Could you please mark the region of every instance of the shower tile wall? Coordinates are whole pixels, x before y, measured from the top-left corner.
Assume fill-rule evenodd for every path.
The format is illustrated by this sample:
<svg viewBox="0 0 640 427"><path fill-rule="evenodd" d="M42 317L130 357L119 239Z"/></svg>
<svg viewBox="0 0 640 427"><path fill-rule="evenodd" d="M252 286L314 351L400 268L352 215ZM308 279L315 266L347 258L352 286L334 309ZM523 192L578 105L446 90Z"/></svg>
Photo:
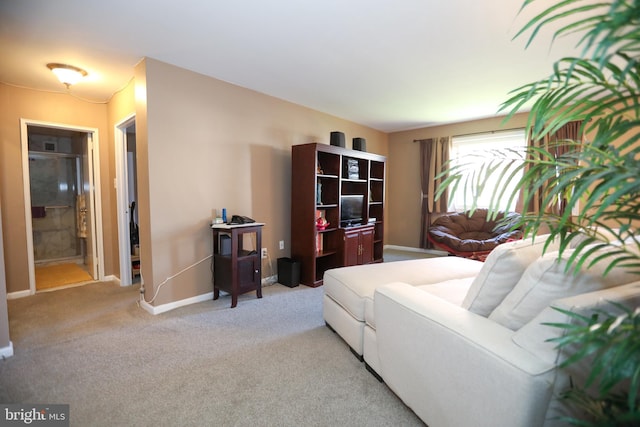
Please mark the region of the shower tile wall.
<svg viewBox="0 0 640 427"><path fill-rule="evenodd" d="M40 261L74 257L81 255L81 246L76 234L76 202L77 178L76 159L72 157L46 156L42 154L30 155L31 202L34 208L32 226L33 230L34 256L36 262Z"/></svg>

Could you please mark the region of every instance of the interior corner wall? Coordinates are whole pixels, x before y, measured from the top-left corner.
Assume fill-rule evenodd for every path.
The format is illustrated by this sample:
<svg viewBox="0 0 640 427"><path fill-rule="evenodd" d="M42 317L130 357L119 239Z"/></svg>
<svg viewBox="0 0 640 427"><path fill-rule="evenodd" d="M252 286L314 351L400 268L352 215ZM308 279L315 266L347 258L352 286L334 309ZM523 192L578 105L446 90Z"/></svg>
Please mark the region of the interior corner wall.
<svg viewBox="0 0 640 427"><path fill-rule="evenodd" d="M367 151L383 155L388 155L388 137L385 133L244 88L173 66L147 57L136 69L138 176L140 207L140 229L142 272L148 299L162 286L153 305L165 304L212 292L210 259L212 248L210 223L216 212L225 207L229 215L237 214L246 215L266 224L262 233L263 245L271 256L263 263L263 277L276 275L276 258L290 255L291 145L314 142L329 144L330 131L343 131L349 141L354 137L364 137L367 142ZM143 207L142 195L147 192L149 206ZM150 251L151 264L145 260L145 250ZM279 250L279 240L285 240L285 250ZM144 106L137 96L146 93Z"/></svg>
<svg viewBox="0 0 640 427"><path fill-rule="evenodd" d="M7 349L11 349L11 345L8 322L8 312L6 292L5 264L4 257L4 250L2 245L0 245L0 355L7 353ZM0 242L2 242L3 231L2 222L2 204L0 200Z"/></svg>
<svg viewBox="0 0 640 427"><path fill-rule="evenodd" d="M20 119L24 119L84 127L98 128L100 141L100 158L103 228L105 256L104 265L105 274L113 274L112 246L117 243L117 234L110 226L109 217L113 202L109 197L110 192L108 187L113 187L113 178L110 174L109 159L109 132L107 126L107 109L106 104L89 103L78 99L64 92L54 93L14 87L0 83L0 201L3 207L2 225L4 232L3 240L5 255L7 293L29 291L28 262L22 160Z"/></svg>
<svg viewBox="0 0 640 427"><path fill-rule="evenodd" d="M504 124L504 117L497 117L439 126L428 127L389 134L388 179L388 188L401 189L403 191L388 191L387 204L389 211L388 220L385 226L389 229L387 244L416 248L420 248L421 213L420 144L412 141L437 137L452 136L494 131L504 129L522 128L526 126L527 113L515 115L508 123Z"/></svg>

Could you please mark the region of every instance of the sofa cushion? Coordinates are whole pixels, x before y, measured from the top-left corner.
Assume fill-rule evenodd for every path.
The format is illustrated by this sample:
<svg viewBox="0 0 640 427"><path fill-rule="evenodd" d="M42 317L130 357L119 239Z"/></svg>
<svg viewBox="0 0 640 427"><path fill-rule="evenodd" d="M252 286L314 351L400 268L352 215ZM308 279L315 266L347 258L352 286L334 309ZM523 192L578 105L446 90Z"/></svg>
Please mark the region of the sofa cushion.
<svg viewBox="0 0 640 427"><path fill-rule="evenodd" d="M439 297L455 305L460 306L473 280L473 277L466 277L468 278L453 279L433 284L417 286L417 288L423 291ZM365 302L365 322L375 330L374 305L374 300L367 298Z"/></svg>
<svg viewBox="0 0 640 427"><path fill-rule="evenodd" d="M542 255L544 246L548 239L548 235L517 241L505 243L495 248L486 259L480 272L473 282L462 304L463 308L485 317L489 316L516 284L528 266ZM556 251L558 246L556 242L550 242L547 251Z"/></svg>
<svg viewBox="0 0 640 427"><path fill-rule="evenodd" d="M474 279L472 276L467 278L454 279L430 285L425 285L417 287L421 290L429 293L445 300L448 302L460 307Z"/></svg>
<svg viewBox="0 0 640 427"><path fill-rule="evenodd" d="M610 243L614 245L618 245L622 243L620 243L616 234L620 232L619 229L613 229L610 231L602 227L593 226L595 227L587 227L590 233L582 233L576 236L571 240L570 245L571 248L575 248L590 236L596 237L600 241L606 242Z"/></svg>
<svg viewBox="0 0 640 427"><path fill-rule="evenodd" d="M575 321L567 315L553 308L557 308L581 314L588 317L596 311L601 310L619 315L622 311L611 303L620 304L630 308L637 307L640 302L640 282L632 282L632 283L608 289L585 293L578 295L553 301L533 319L513 334L512 341L519 346L547 362L552 363L559 363L558 356L557 342L548 341L553 338L557 338L563 335L564 329L549 326L548 323L571 323Z"/></svg>
<svg viewBox="0 0 640 427"><path fill-rule="evenodd" d="M323 287L326 294L340 305L359 321L365 321L365 299L372 299L376 288L381 285L393 282L403 282L415 286L436 283L454 278L475 277L482 267L482 262L458 257L437 257L415 260L401 261L345 267L327 270L323 277Z"/></svg>
<svg viewBox="0 0 640 427"><path fill-rule="evenodd" d="M574 250L567 250L563 255L563 259L558 260L558 252L546 254L528 267L514 288L491 314L489 318L513 330L517 330L530 321L544 309L554 300L584 293L621 285L637 280L638 276L627 269L620 267L615 267L604 276L605 270L611 262L611 258L601 259L588 269L584 267L576 273L566 271L566 259L571 256ZM592 255L589 259L593 259L603 251L598 251L596 255ZM614 249L604 249L609 252Z"/></svg>

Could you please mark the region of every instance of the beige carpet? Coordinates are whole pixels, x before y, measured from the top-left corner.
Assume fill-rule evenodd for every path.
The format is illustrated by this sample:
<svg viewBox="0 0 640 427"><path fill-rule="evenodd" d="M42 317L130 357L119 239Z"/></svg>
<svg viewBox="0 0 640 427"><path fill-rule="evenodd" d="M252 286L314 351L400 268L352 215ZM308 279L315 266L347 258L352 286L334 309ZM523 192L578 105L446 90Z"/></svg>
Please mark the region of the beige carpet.
<svg viewBox="0 0 640 427"><path fill-rule="evenodd" d="M394 248L385 248L383 254L384 262L388 262L408 260L415 259L432 258L442 256L446 256L446 253L439 253L436 251L428 252L420 250L413 251Z"/></svg>
<svg viewBox="0 0 640 427"><path fill-rule="evenodd" d="M425 426L384 383L380 383L351 352L345 342L325 325L322 312L323 288L296 287L292 288L277 284L264 287L262 299L257 299L254 292L240 295L237 307L232 309L228 295L183 307L155 316L138 307L139 286L121 287L117 283L96 283L9 300L8 305L10 332L15 351L14 356L0 361L0 402L22 403L33 402L70 404L69 426L111 427L116 426L317 427L385 427L389 426L420 427Z"/></svg>
<svg viewBox="0 0 640 427"><path fill-rule="evenodd" d="M74 263L66 263L64 264L60 264L36 267L35 270L36 286L36 290L44 290L83 282L92 281L93 279L89 274L78 265Z"/></svg>

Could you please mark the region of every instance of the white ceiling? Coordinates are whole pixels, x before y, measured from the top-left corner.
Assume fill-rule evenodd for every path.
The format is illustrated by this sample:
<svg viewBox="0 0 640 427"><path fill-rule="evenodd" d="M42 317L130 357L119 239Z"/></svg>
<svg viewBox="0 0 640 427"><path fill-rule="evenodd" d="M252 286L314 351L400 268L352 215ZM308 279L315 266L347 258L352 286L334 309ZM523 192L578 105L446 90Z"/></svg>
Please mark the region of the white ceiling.
<svg viewBox="0 0 640 427"><path fill-rule="evenodd" d="M63 93L65 89L45 66L49 62L67 63L86 69L90 76L70 89L74 95L97 101L106 101L132 79L134 66L144 57L150 57L387 132L494 116L511 89L549 75L553 61L574 51L575 40L561 39L551 47L550 35L544 35L525 51L525 37L511 41L532 11L518 15L522 0L146 0L0 0L0 81L8 84ZM545 4L556 3L552 0L533 2Z"/></svg>

